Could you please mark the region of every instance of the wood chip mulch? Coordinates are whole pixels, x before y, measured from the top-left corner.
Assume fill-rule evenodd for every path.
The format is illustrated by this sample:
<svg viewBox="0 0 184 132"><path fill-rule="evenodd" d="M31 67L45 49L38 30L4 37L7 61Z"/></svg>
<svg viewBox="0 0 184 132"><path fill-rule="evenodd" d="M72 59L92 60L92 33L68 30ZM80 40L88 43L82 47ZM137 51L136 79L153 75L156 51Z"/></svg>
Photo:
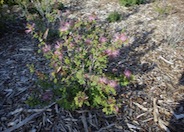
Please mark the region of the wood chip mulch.
<svg viewBox="0 0 184 132"><path fill-rule="evenodd" d="M27 64L35 64L41 70L46 70L45 64L45 60L41 57L37 55L37 41L33 39L28 35L24 33L26 23L23 21L11 24L7 23L8 30L0 37L0 131L5 132L23 131L36 132L42 131L45 132L103 132L155 132L184 132L184 42L184 38L178 35L183 34L184 37L184 28L184 19L181 17L184 12L182 8L184 4L181 0L177 0L174 4L169 0L167 4L173 7L169 13L161 17L155 10L155 3L150 3L130 8L125 8L119 5L116 0L112 1L100 0L80 0L75 3L66 2L66 6L70 7L72 13L70 17L79 17L84 18L90 14L95 13L99 19L99 22L107 24L112 33L124 28L129 38L129 43L122 47L120 56L111 64L120 69L128 68L134 74L135 78L133 82L126 87L122 88L119 94L119 98L122 102L122 107L118 115L105 115L99 110L87 110L67 111L61 108L55 103L42 107L31 108L24 103L28 97L31 90L38 87L35 85L36 79L29 71ZM107 23L106 19L109 13L114 11L119 11L124 17L123 21L112 23Z"/></svg>

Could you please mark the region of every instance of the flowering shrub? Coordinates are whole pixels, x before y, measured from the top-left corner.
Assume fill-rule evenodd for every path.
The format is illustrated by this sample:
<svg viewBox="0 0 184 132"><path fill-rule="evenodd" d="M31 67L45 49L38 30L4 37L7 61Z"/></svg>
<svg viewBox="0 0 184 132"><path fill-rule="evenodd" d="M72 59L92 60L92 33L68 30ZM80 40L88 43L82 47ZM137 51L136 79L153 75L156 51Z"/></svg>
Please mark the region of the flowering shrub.
<svg viewBox="0 0 184 132"><path fill-rule="evenodd" d="M107 67L108 59L114 59L120 55L119 48L121 48L122 44L126 43L127 39L126 35L123 33L116 33L113 37L104 31L106 30L96 25L95 16L90 16L87 21L71 20L64 20L60 22L60 27L58 28L60 37L58 39L54 44L50 44L43 39L47 38L48 30L43 34L37 33L34 31L35 25L33 24L28 25L28 29L27 32L32 32L36 38L38 38L40 42L39 46L40 48L39 52L43 53L43 54L50 62L49 66L51 67L52 71L51 73L47 74L42 73L39 77L41 81L41 86L48 90L38 97L43 101L57 100L57 103L64 107L64 108L73 110L79 108L87 106L87 107L96 108L102 107L103 112L107 114L117 113L120 106L120 104L115 98L119 89L128 84L131 79L131 75L130 71L126 70L119 74L113 74L115 73L108 74L104 71Z"/></svg>

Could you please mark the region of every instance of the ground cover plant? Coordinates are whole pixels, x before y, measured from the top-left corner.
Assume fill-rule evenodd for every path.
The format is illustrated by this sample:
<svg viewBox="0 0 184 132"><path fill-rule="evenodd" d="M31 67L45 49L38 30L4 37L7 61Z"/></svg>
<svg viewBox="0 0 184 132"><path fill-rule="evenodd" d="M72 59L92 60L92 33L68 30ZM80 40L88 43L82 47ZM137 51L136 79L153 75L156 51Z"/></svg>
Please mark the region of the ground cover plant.
<svg viewBox="0 0 184 132"><path fill-rule="evenodd" d="M41 87L46 89L45 94L44 92L40 99L44 102L45 101L53 100L53 98L57 98L57 102L64 108L73 110L81 107L86 106L93 108L98 108L102 107L103 112L107 114L117 113L119 108L122 103L115 99L117 92L124 86L128 84L132 77L131 73L127 70L120 73L104 72L107 67L108 59L112 59L118 57L120 53L118 48L121 48L122 44L125 44L127 40L127 36L123 32L117 33L113 36L105 33L105 29L101 29L100 27L96 25L95 16L89 16L88 21L72 20L60 21L59 33L59 37L54 46L48 44L45 40L49 32L48 28L45 33L40 35L40 33L35 32L34 25L28 25L28 32L30 31L40 42L39 46L40 48L39 53L43 53L44 56L50 61L50 65L52 72L47 75L43 73L40 79ZM30 98L29 102L33 100L34 99Z"/></svg>

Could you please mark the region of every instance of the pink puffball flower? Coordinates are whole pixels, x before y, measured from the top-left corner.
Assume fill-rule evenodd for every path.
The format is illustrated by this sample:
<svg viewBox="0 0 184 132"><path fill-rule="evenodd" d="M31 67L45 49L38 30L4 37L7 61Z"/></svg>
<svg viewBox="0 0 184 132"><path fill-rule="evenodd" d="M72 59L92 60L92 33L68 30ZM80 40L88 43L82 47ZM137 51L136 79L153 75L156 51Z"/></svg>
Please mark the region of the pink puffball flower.
<svg viewBox="0 0 184 132"><path fill-rule="evenodd" d="M51 46L49 45L45 45L42 49L44 53L46 53L50 51L51 50Z"/></svg>
<svg viewBox="0 0 184 132"><path fill-rule="evenodd" d="M57 41L55 47L55 49L60 49L61 47L61 43Z"/></svg>
<svg viewBox="0 0 184 132"><path fill-rule="evenodd" d="M119 87L118 83L114 80L110 80L108 83L109 86L114 88L118 88Z"/></svg>
<svg viewBox="0 0 184 132"><path fill-rule="evenodd" d="M107 40L108 39L104 37L100 37L99 40L101 43L105 43Z"/></svg>
<svg viewBox="0 0 184 132"><path fill-rule="evenodd" d="M105 55L106 54L110 57L114 58L118 57L120 53L119 50L114 50L108 49L105 51Z"/></svg>
<svg viewBox="0 0 184 132"><path fill-rule="evenodd" d="M61 60L62 60L63 56L61 52L57 50L53 53Z"/></svg>
<svg viewBox="0 0 184 132"><path fill-rule="evenodd" d="M100 77L99 79L99 83L104 84L108 84L108 79L104 77Z"/></svg>
<svg viewBox="0 0 184 132"><path fill-rule="evenodd" d="M35 26L35 24L34 22L31 26L31 24L27 24L27 29L25 31L27 34L33 31Z"/></svg>
<svg viewBox="0 0 184 132"><path fill-rule="evenodd" d="M109 56L110 56L112 50L111 49L107 49L106 51L105 49L105 54Z"/></svg>
<svg viewBox="0 0 184 132"><path fill-rule="evenodd" d="M116 113L120 112L119 111L119 108L116 104L115 109Z"/></svg>
<svg viewBox="0 0 184 132"><path fill-rule="evenodd" d="M91 44L91 40L89 39L87 39L85 40L86 44Z"/></svg>
<svg viewBox="0 0 184 132"><path fill-rule="evenodd" d="M70 23L68 22L67 22L63 24L62 23L60 24L59 31L63 32L67 31L70 27Z"/></svg>
<svg viewBox="0 0 184 132"><path fill-rule="evenodd" d="M90 15L88 18L89 21L91 22L95 20L96 20L96 16L94 15Z"/></svg>
<svg viewBox="0 0 184 132"><path fill-rule="evenodd" d="M70 47L74 47L74 44L72 43L69 44Z"/></svg>
<svg viewBox="0 0 184 132"><path fill-rule="evenodd" d="M114 38L116 39L114 39L116 43L118 40L119 42L119 40L123 42L125 42L127 40L127 36L123 33L119 34L118 32L117 34L115 34Z"/></svg>
<svg viewBox="0 0 184 132"><path fill-rule="evenodd" d="M124 72L124 75L128 78L132 77L131 76L131 72L130 71L126 69Z"/></svg>
<svg viewBox="0 0 184 132"><path fill-rule="evenodd" d="M116 58L114 57L118 57L120 53L119 54L119 50L115 50L111 52L111 57Z"/></svg>
<svg viewBox="0 0 184 132"><path fill-rule="evenodd" d="M125 42L127 40L127 36L126 35L122 33L122 34L119 35L119 39L123 42Z"/></svg>

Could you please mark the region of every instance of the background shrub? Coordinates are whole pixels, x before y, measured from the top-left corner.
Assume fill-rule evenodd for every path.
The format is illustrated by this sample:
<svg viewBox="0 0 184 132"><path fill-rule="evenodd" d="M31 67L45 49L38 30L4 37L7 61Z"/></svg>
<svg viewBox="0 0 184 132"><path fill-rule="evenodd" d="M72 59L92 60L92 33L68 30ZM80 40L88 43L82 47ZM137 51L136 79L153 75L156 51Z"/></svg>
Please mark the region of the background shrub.
<svg viewBox="0 0 184 132"><path fill-rule="evenodd" d="M138 5L141 4L145 3L146 0L118 0L120 1L120 5L121 4L124 6L132 6L138 4Z"/></svg>
<svg viewBox="0 0 184 132"><path fill-rule="evenodd" d="M115 22L121 20L121 14L116 11L115 11L111 13L110 13L107 19L107 21L111 22Z"/></svg>

